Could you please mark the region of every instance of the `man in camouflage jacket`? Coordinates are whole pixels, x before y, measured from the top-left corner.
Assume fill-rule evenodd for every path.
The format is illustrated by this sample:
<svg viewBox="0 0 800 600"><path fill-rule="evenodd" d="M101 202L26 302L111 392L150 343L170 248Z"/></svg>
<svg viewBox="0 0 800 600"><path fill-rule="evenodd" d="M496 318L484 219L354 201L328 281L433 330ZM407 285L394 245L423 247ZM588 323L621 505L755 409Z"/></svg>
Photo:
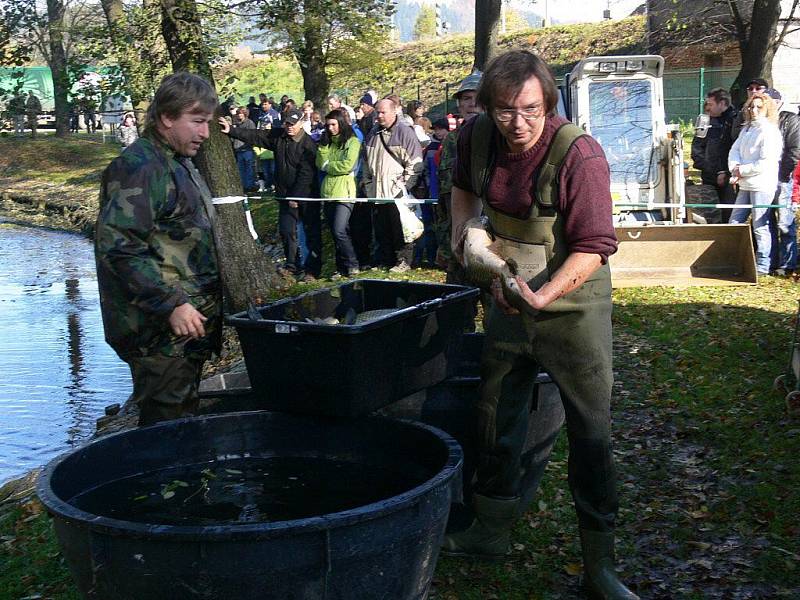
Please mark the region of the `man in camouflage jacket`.
<svg viewBox="0 0 800 600"><path fill-rule="evenodd" d="M140 426L191 414L197 409L197 389L203 363L221 346L221 291L216 250L212 228L214 212L209 189L190 159L208 136L208 125L217 103L215 90L203 79L183 72L165 77L148 112L148 121L144 135L113 161L103 173L95 245L99 289L106 340L131 369L134 389L130 401L139 405Z"/></svg>

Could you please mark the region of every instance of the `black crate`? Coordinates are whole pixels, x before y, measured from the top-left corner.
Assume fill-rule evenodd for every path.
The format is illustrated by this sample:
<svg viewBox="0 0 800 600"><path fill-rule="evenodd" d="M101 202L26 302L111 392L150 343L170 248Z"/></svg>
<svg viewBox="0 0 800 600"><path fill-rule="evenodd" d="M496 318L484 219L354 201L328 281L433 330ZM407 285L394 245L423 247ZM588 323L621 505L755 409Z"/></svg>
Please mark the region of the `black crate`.
<svg viewBox="0 0 800 600"><path fill-rule="evenodd" d="M342 416L365 415L400 398L444 380L448 373L448 357L471 315L470 308L480 292L475 288L451 285L401 281L358 280L318 290L258 308L258 314L238 313L225 320L237 330L253 391L264 409L311 414ZM350 308L358 312L385 309L397 309L387 315L356 325L328 325L309 323L306 319L334 317L343 321Z"/></svg>
<svg viewBox="0 0 800 600"><path fill-rule="evenodd" d="M463 497L466 504L472 493L472 483L477 461L476 416L474 408L480 397L480 360L485 338L483 334L464 334L451 349L450 363L452 375L442 382L404 398L381 409L378 414L395 418L417 420L441 429L455 438L462 447L464 454L463 483ZM529 405L529 420L526 440L520 466L522 477L520 493L522 506L528 506L534 497L565 417L559 389L546 372L539 372ZM454 522L459 521L462 515L458 514ZM451 521L455 517L451 511ZM472 518L471 513L465 517Z"/></svg>

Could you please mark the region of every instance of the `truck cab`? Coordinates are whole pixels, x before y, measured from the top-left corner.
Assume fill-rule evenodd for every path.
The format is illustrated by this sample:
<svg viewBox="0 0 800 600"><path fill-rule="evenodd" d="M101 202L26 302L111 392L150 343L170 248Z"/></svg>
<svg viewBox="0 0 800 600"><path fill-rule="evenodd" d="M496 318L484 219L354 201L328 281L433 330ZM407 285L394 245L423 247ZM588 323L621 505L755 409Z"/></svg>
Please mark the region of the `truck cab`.
<svg viewBox="0 0 800 600"><path fill-rule="evenodd" d="M616 222L680 222L685 218L682 140L678 126L667 124L665 119L663 87L664 58L654 55L630 56L599 56L582 59L565 78L565 107L568 118L595 138L604 149L611 173L611 191Z"/></svg>
<svg viewBox="0 0 800 600"><path fill-rule="evenodd" d="M629 56L595 56L581 60L566 77L562 95L566 117L600 142L608 161L611 177L610 188L618 250L609 259L614 287L668 285L731 285L756 283L757 279L751 234L747 225L688 223L682 137L679 126L666 123L663 88L664 58L656 55L633 55Z"/></svg>

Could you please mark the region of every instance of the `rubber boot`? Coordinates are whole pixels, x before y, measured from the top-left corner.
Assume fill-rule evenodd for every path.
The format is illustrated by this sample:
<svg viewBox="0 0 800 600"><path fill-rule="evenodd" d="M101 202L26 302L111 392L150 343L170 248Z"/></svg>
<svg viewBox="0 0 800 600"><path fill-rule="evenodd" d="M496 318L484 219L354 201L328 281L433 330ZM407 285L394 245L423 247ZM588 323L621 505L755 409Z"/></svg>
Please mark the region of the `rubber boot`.
<svg viewBox="0 0 800 600"><path fill-rule="evenodd" d="M507 552L510 541L510 535L511 529L518 515L519 497L503 498L496 498L477 494L473 494L473 506L475 518L471 524L466 530L446 535L443 542L442 549L443 554L453 556L470 556L494 560L502 558Z"/></svg>
<svg viewBox="0 0 800 600"><path fill-rule="evenodd" d="M594 600L639 600L638 596L632 592L619 580L614 567L614 534L581 529L580 534L584 566L584 573L583 584L588 596Z"/></svg>

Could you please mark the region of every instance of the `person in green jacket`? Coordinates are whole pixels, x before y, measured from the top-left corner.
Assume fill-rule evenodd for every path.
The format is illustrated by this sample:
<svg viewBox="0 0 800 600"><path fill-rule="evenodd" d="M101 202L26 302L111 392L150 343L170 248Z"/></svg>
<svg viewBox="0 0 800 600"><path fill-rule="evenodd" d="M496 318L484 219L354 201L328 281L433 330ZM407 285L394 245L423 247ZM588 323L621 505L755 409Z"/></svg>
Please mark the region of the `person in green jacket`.
<svg viewBox="0 0 800 600"><path fill-rule="evenodd" d="M347 202L347 198L356 198L356 188L355 173L358 167L361 145L343 110L335 108L325 116L325 131L320 139L316 161L317 167L324 175L321 187L321 197L336 200L324 203L324 212L335 242L337 271L340 275L351 276L360 273L351 237L349 221L355 202Z"/></svg>

